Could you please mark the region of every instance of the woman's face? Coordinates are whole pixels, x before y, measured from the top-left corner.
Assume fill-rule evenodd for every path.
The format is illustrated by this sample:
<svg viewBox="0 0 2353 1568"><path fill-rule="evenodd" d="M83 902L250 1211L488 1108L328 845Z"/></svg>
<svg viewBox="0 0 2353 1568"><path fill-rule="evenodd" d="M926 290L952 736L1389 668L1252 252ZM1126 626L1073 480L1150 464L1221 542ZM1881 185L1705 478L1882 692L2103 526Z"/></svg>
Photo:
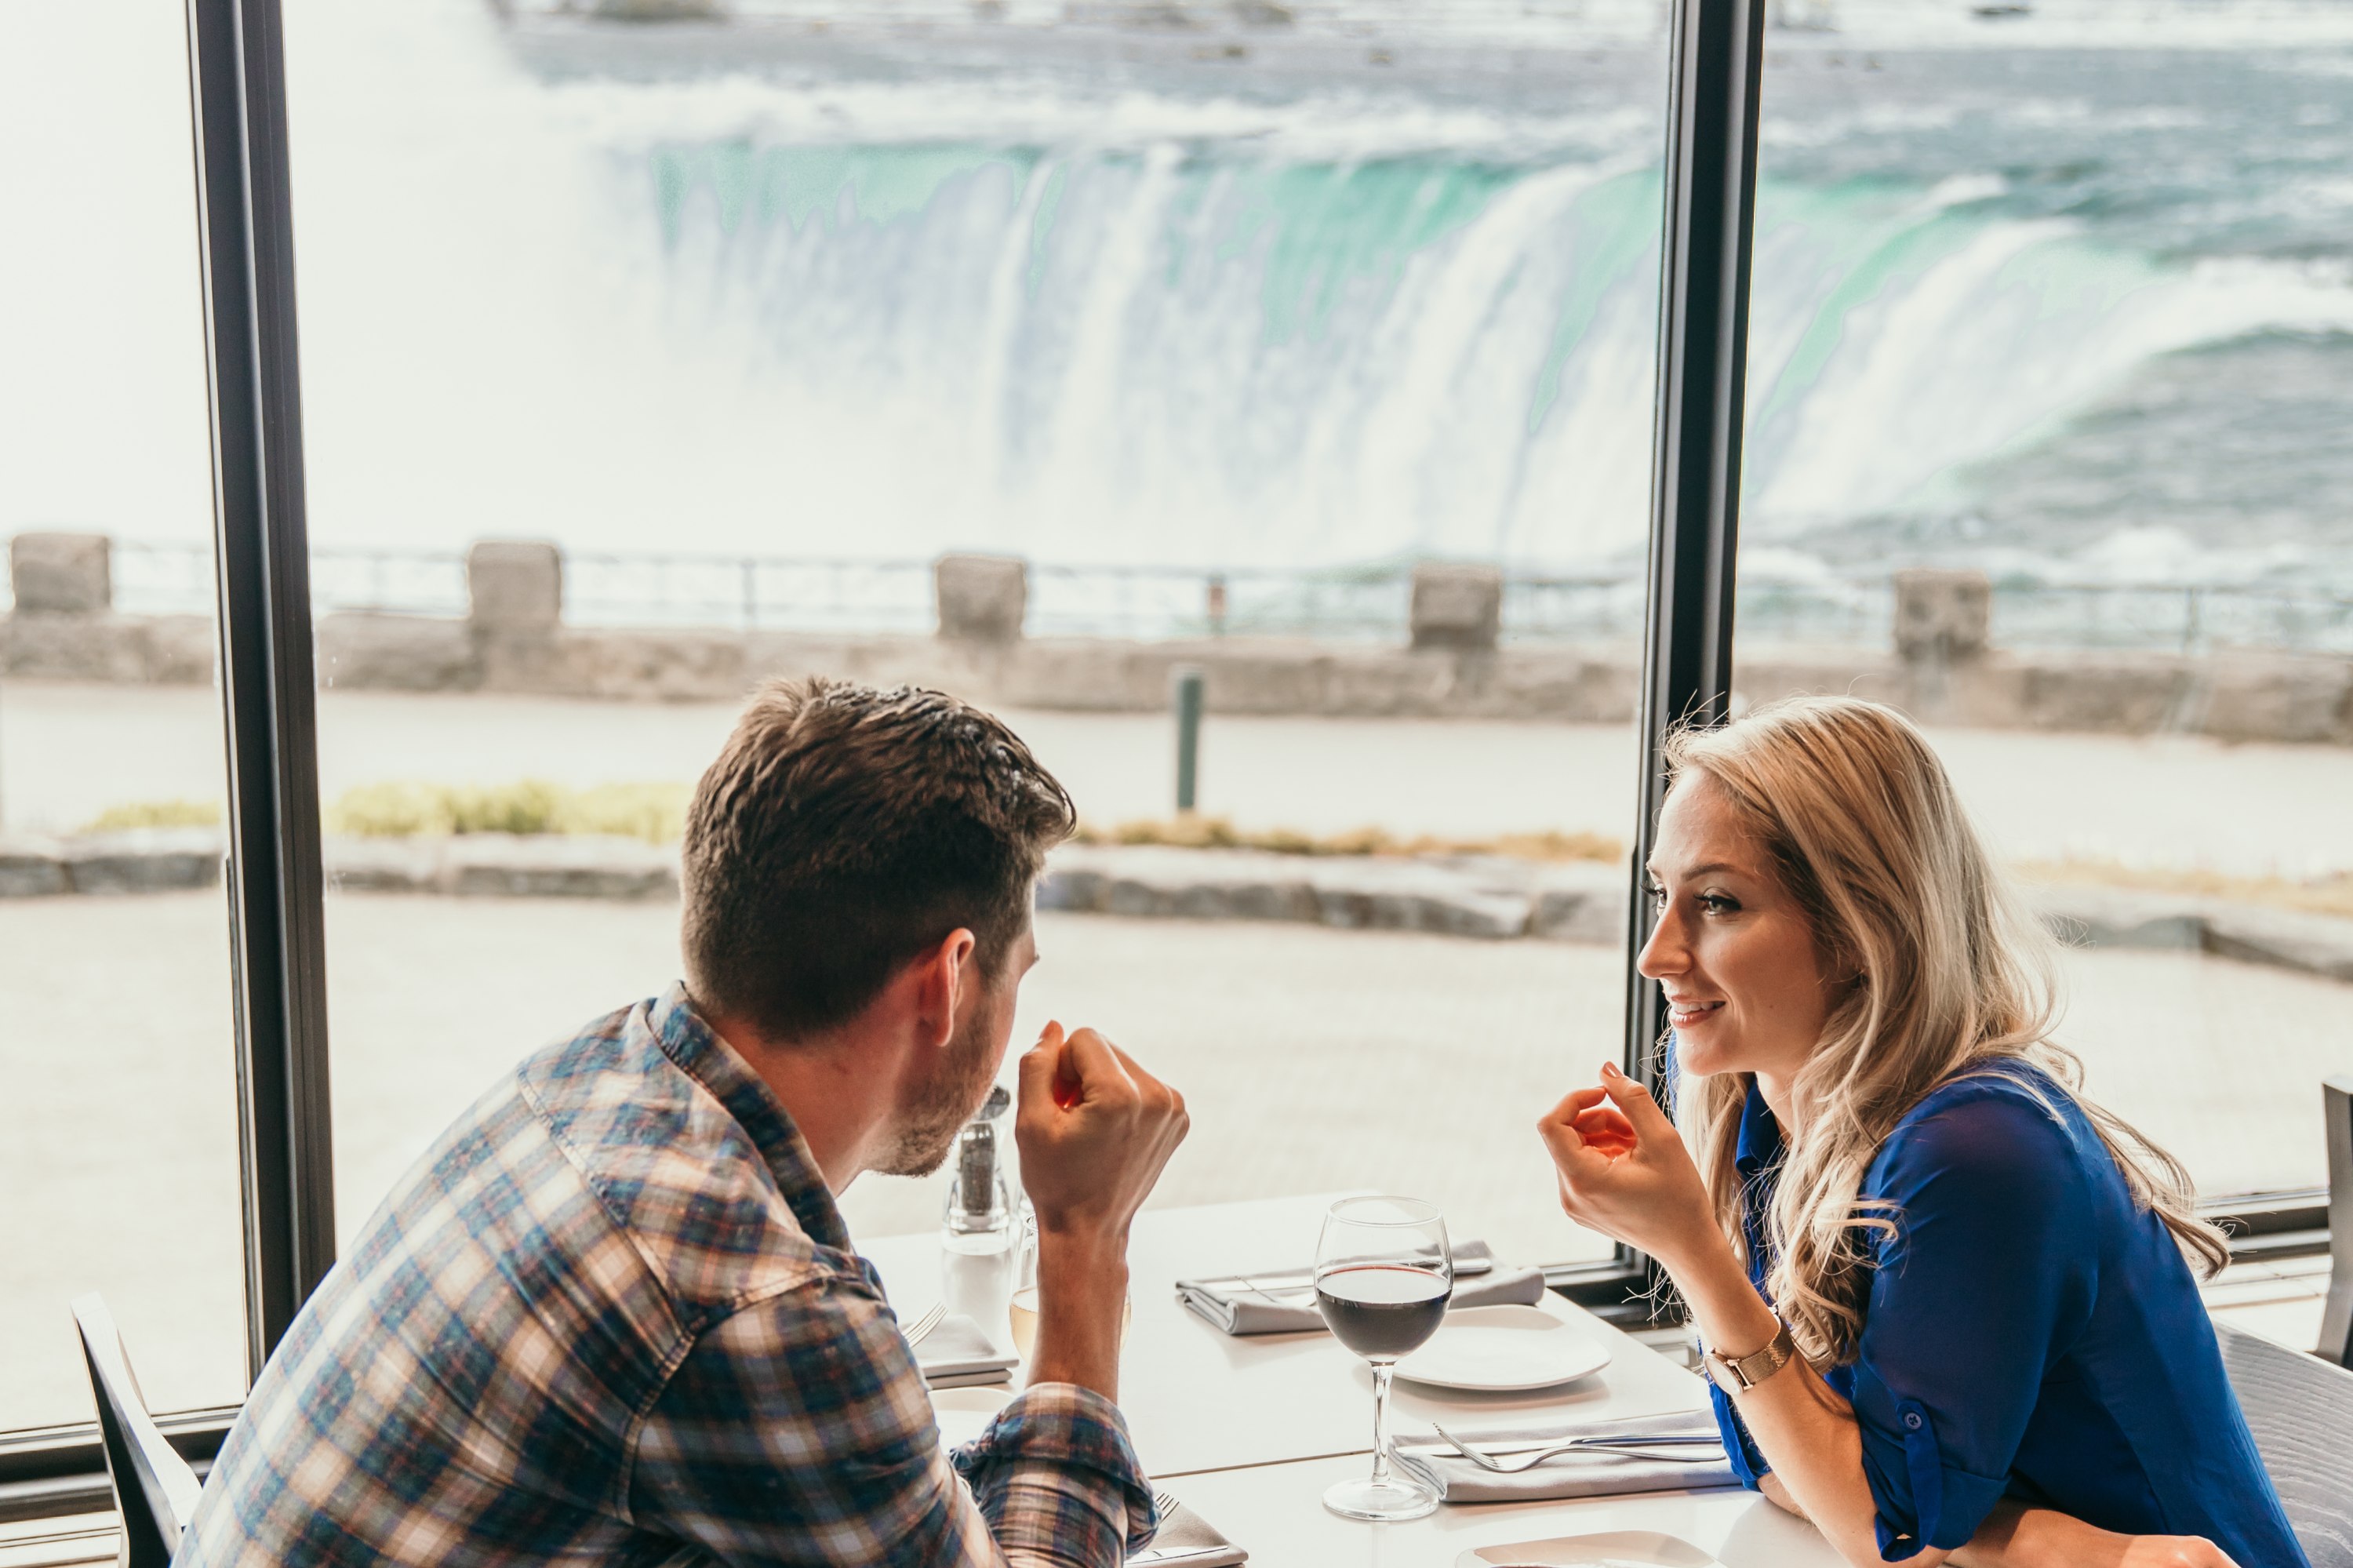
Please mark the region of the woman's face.
<svg viewBox="0 0 2353 1568"><path fill-rule="evenodd" d="M1766 849L1740 821L1718 784L1695 772L1673 789L1662 812L1648 874L1658 921L1637 962L1641 973L1662 982L1676 1033L1680 1070L1697 1075L1748 1071L1786 1085L1820 1041L1831 1001L1812 925L1774 875Z"/></svg>

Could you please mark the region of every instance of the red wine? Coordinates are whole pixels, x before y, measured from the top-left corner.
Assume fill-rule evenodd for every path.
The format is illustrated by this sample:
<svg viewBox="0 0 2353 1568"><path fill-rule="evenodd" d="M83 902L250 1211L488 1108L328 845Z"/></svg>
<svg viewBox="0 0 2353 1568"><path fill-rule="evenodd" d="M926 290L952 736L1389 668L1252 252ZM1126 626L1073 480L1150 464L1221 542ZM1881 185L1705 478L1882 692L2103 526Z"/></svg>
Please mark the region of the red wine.
<svg viewBox="0 0 2353 1568"><path fill-rule="evenodd" d="M1399 1357L1419 1347L1434 1333L1444 1317L1451 1295L1451 1282L1434 1273L1403 1265L1368 1265L1335 1270L1317 1278L1316 1296L1319 1311L1335 1336L1358 1355L1377 1361Z"/></svg>

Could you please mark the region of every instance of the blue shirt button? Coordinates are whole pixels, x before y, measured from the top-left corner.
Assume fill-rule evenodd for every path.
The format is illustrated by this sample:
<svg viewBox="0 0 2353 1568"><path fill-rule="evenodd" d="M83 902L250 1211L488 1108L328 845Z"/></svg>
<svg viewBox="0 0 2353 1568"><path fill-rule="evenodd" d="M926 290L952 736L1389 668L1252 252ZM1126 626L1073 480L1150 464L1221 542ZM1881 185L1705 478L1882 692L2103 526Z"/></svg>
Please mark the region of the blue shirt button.
<svg viewBox="0 0 2353 1568"><path fill-rule="evenodd" d="M1907 1429L1917 1430L1924 1425L1921 1415L1916 1413L1907 1413L1904 1417L1904 1423Z"/></svg>

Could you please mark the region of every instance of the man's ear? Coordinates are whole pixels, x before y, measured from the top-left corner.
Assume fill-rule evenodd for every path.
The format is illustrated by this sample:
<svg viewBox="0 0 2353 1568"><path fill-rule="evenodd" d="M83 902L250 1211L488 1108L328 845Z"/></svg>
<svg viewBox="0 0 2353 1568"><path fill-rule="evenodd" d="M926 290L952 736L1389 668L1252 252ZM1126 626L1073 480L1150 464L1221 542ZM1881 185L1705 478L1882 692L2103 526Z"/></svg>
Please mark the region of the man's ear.
<svg viewBox="0 0 2353 1568"><path fill-rule="evenodd" d="M968 928L957 927L916 960L918 1020L923 1043L935 1049L944 1048L954 1037L962 1010L980 981L976 937Z"/></svg>

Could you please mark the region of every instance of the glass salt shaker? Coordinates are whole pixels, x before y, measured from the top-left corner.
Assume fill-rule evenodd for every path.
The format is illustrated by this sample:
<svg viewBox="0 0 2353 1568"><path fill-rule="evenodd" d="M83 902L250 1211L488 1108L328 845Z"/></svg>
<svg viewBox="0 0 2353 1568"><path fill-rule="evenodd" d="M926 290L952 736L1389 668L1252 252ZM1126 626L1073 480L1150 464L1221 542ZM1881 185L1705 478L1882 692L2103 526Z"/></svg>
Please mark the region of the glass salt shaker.
<svg viewBox="0 0 2353 1568"><path fill-rule="evenodd" d="M978 1113L959 1132L952 1155L954 1172L947 1192L943 1223L943 1245L950 1251L969 1255L1002 1254L1015 1250L1020 1240L1022 1206L997 1123L1010 1105L1010 1095L1003 1085L994 1086Z"/></svg>

